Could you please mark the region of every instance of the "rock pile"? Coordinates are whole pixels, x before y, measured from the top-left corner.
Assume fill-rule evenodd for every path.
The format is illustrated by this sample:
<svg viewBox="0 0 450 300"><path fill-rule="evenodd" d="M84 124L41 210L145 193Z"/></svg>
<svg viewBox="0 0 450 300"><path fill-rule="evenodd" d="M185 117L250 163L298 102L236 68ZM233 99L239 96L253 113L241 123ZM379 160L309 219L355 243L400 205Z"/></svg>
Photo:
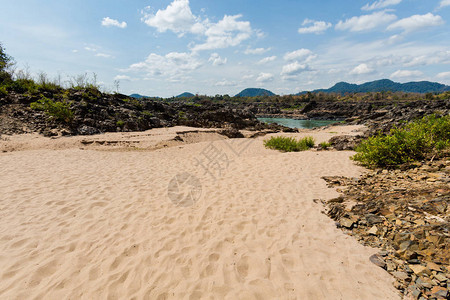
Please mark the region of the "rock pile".
<svg viewBox="0 0 450 300"><path fill-rule="evenodd" d="M370 258L373 263L389 272L396 280L396 288L414 299L448 299L450 295L450 168L449 157L415 165L405 170L370 170L360 178L324 177L330 187L340 187L341 196L326 202L327 214L336 221L336 225L365 245L381 248L379 253Z"/></svg>

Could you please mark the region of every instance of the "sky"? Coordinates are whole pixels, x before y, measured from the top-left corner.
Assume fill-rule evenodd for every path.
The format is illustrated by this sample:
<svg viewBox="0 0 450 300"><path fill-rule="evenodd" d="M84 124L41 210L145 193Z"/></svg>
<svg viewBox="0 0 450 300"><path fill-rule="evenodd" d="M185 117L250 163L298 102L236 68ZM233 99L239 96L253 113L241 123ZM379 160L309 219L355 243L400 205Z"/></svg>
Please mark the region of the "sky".
<svg viewBox="0 0 450 300"><path fill-rule="evenodd" d="M341 81L360 83L385 78L400 82L428 80L450 85L450 0L343 0L339 1L295 0L229 0L225 1L187 0L15 0L2 3L0 11L0 43L15 60L17 69L29 70L34 76L43 71L51 78L61 77L65 80L84 74L95 77L104 91L118 91L125 94L137 93L148 96L170 97L186 92L207 95L225 94L234 95L243 89L251 87L265 88L282 95L320 88L327 88Z"/></svg>

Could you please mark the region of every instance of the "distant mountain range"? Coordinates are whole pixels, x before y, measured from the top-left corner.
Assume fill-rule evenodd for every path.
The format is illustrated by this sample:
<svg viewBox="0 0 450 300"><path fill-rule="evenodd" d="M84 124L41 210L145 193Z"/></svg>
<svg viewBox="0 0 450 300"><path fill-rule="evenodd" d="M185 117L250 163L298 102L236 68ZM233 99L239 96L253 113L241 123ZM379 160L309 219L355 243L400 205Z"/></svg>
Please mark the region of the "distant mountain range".
<svg viewBox="0 0 450 300"><path fill-rule="evenodd" d="M194 94L187 92L185 92L175 97L176 98L190 98L195 96Z"/></svg>
<svg viewBox="0 0 450 300"><path fill-rule="evenodd" d="M433 93L437 92L438 93L448 91L450 91L450 87L436 82L423 81L417 82L400 83L394 82L388 79L382 79L374 81L361 84L352 84L344 82L340 82L336 84L332 87L328 89L319 89L311 91L313 93L317 92L334 93L338 93L342 94L347 93L355 93L378 92L386 91L397 92L426 93ZM307 91L296 94L299 95L307 93Z"/></svg>
<svg viewBox="0 0 450 300"><path fill-rule="evenodd" d="M268 90L259 88L248 88L246 89L245 89L236 95L236 97L247 97L266 96L271 96L275 95L274 93Z"/></svg>
<svg viewBox="0 0 450 300"><path fill-rule="evenodd" d="M145 98L147 98L147 96L145 96L138 94L131 94L130 97L138 99Z"/></svg>

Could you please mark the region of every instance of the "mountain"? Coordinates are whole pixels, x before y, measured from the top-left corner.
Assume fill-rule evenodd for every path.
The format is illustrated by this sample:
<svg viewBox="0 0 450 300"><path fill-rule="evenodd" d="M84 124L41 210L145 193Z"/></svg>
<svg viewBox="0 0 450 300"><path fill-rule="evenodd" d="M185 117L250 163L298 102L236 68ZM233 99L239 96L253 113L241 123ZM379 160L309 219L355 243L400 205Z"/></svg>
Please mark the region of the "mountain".
<svg viewBox="0 0 450 300"><path fill-rule="evenodd" d="M247 97L266 96L271 96L275 95L275 94L268 90L259 88L247 88L236 95L236 97Z"/></svg>
<svg viewBox="0 0 450 300"><path fill-rule="evenodd" d="M310 92L340 93L342 94L347 93L355 93L378 92L386 91L397 92L427 93L430 92L434 93L435 92L439 93L441 92L450 91L450 86L434 82L424 81L416 82L400 83L394 82L388 79L375 80L377 81L367 82L359 85L357 84L352 84L345 82L340 82L336 84L332 87L328 89L318 89ZM308 93L306 92L302 92L297 95Z"/></svg>
<svg viewBox="0 0 450 300"><path fill-rule="evenodd" d="M147 98L147 96L145 96L138 94L131 94L130 97L138 99L145 98Z"/></svg>
<svg viewBox="0 0 450 300"><path fill-rule="evenodd" d="M195 96L194 94L187 92L185 92L177 96L175 97L177 98L191 98Z"/></svg>

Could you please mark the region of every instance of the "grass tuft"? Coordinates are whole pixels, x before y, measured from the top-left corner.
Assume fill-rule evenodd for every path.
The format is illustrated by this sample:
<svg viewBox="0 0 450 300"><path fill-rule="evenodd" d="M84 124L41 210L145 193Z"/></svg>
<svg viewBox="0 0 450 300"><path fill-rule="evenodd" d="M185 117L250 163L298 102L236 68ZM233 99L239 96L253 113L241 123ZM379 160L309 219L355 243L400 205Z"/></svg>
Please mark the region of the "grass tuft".
<svg viewBox="0 0 450 300"><path fill-rule="evenodd" d="M266 148L283 151L284 152L293 152L304 151L309 149L313 147L315 143L313 137L307 137L297 140L291 137L271 137L270 139L263 141Z"/></svg>

